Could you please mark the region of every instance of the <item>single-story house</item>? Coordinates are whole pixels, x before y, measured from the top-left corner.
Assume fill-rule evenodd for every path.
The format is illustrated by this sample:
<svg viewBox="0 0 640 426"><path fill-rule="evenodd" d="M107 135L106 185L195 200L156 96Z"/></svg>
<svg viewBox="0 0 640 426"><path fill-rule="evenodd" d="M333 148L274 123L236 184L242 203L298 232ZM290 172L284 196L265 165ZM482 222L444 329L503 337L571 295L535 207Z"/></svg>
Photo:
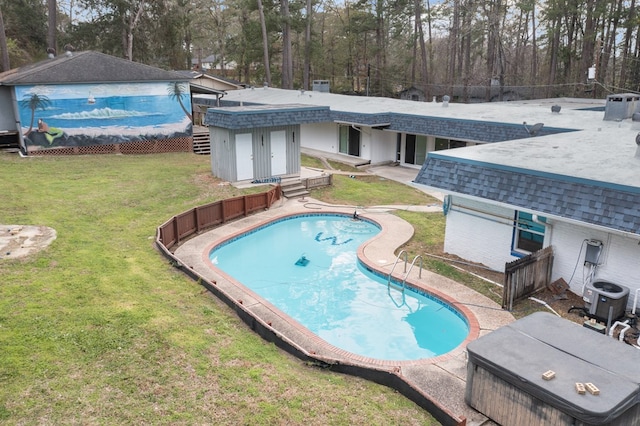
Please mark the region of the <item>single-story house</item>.
<svg viewBox="0 0 640 426"><path fill-rule="evenodd" d="M190 78L190 91L192 98L193 124L199 126L203 125L203 118L206 113L207 105L198 105L194 100L193 95L200 94L206 94L215 96L216 100L215 106L219 106L220 100L225 96L227 91L243 89L245 85L233 80L209 74L204 72L184 70L178 72L186 78Z"/></svg>
<svg viewBox="0 0 640 426"><path fill-rule="evenodd" d="M92 51L70 52L0 74L0 107L4 112L0 117L0 133L15 139L24 155L56 155L113 152L134 153L178 151L190 151L192 140L191 106L189 84L190 78L176 72L172 72Z"/></svg>
<svg viewBox="0 0 640 426"><path fill-rule="evenodd" d="M233 106L209 108L207 115L209 128L229 129L244 121L244 133L251 133L253 124L236 109L251 108L251 114L266 114L272 108L269 124L281 117L280 125L286 125L286 115L294 113L296 108L317 107L313 115L297 122L296 140L301 147L331 154L363 159L372 164L394 163L417 170L414 182L447 194L443 208L446 215L445 251L500 271L510 262L544 247L552 246L554 251L552 280L563 278L575 293L581 294L586 283L598 278L631 288L631 302L640 284L636 278L640 274L640 185L637 181L640 159L636 146L640 123L640 100L626 95L609 96L607 100L559 99L480 104L460 104L441 102L418 102L266 88L256 88L229 92L221 104ZM269 123L258 120L255 125L263 129ZM272 110L277 106L285 111ZM212 146L218 142L212 137Z"/></svg>
<svg viewBox="0 0 640 426"><path fill-rule="evenodd" d="M445 250L501 271L506 263L548 246L553 247L554 259L551 280L564 279L575 293L583 295L586 285L597 279L624 286L632 290L628 301L632 304L640 285L640 184L638 180L640 166L640 125L629 116L603 121L603 111L568 111L580 131L445 151L430 153L414 181L448 194L445 200L446 227Z"/></svg>
<svg viewBox="0 0 640 426"><path fill-rule="evenodd" d="M496 103L482 104L458 104L443 102L418 102L387 98L342 95L316 91L287 90L268 87L252 88L230 91L219 102L215 96L194 95L194 102L212 107L209 112L212 118L205 125L216 126L215 115L226 107L290 105L322 106L330 108L327 120L300 125L302 147L360 159L362 163L379 164L394 162L418 170L422 165L428 152L473 145L528 138L575 131L579 129L573 122L558 114L551 114L549 109L527 104L510 105L509 113L505 112L505 104ZM580 106L604 106L604 102L585 100Z"/></svg>

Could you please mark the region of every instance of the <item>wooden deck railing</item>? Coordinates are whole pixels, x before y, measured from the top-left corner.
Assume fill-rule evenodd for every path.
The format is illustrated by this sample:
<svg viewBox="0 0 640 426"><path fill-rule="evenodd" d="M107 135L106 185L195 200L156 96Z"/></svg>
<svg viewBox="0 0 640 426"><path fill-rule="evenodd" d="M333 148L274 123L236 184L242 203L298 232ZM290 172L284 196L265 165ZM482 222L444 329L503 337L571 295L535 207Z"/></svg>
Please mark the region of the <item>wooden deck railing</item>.
<svg viewBox="0 0 640 426"><path fill-rule="evenodd" d="M553 248L549 246L524 257L511 262L505 265L505 278L503 295L502 308L511 311L513 308L513 304L519 300L523 299L545 287L550 283L553 261Z"/></svg>

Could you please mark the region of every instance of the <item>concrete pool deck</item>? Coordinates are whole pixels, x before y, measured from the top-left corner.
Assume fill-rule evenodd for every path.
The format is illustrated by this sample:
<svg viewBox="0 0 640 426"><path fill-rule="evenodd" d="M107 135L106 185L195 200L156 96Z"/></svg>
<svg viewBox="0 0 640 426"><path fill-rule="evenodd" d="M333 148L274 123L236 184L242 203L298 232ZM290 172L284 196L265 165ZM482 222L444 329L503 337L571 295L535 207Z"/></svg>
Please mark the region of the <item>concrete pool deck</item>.
<svg viewBox="0 0 640 426"><path fill-rule="evenodd" d="M213 246L233 236L276 219L293 214L333 212L353 214L354 207L336 207L308 198L301 200L279 200L268 210L212 229L186 241L175 250L174 254L184 268L191 270L204 279L203 284L234 309L253 330L304 358L340 371L363 376L395 388L430 411L444 413L450 417L452 425L458 419L460 424L477 425L492 423L484 416L465 404L464 399L466 380L466 343L445 355L434 358L414 361L384 361L358 356L330 345L313 334L265 300L216 268L209 262L208 254ZM406 280L412 285L428 289L465 313L469 318L471 335L476 338L513 321L514 317L490 299L457 282L428 271L414 268ZM414 227L389 212L395 209L418 211L439 211L440 205L425 206L382 206L358 209L358 215L371 219L382 226L382 232L361 246L357 254L367 265L388 274L396 261L395 250L411 238ZM403 270L398 266L394 275L402 278Z"/></svg>

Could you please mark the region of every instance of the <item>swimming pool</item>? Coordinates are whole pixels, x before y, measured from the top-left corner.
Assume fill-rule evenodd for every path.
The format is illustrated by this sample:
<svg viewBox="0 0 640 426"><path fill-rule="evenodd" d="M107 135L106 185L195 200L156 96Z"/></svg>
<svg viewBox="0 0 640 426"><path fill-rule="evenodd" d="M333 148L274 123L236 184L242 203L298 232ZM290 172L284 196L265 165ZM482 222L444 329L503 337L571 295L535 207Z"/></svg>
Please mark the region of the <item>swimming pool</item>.
<svg viewBox="0 0 640 426"><path fill-rule="evenodd" d="M328 343L355 354L380 360L413 360L433 357L449 352L463 342L469 333L469 326L464 316L458 311L427 292L407 289L403 292L387 285L387 278L363 265L357 258L357 248L380 231L378 225L366 220L355 220L347 215L329 214L306 214L285 217L220 243L210 251L209 258L214 265L262 297Z"/></svg>

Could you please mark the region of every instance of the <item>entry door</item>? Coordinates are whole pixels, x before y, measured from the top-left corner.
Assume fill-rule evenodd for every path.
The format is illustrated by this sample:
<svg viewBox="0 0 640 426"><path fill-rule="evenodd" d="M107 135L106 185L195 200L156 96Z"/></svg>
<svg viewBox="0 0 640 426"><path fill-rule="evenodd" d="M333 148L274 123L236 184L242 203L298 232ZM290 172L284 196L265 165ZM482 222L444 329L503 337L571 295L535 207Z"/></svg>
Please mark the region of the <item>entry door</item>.
<svg viewBox="0 0 640 426"><path fill-rule="evenodd" d="M286 141L286 134L284 130L280 131L272 131L270 136L271 154L271 176L277 176L287 174Z"/></svg>
<svg viewBox="0 0 640 426"><path fill-rule="evenodd" d="M245 134L237 134L235 146L236 150L236 178L238 181L243 180L253 179L254 175L253 170L253 162L252 133L247 133Z"/></svg>

